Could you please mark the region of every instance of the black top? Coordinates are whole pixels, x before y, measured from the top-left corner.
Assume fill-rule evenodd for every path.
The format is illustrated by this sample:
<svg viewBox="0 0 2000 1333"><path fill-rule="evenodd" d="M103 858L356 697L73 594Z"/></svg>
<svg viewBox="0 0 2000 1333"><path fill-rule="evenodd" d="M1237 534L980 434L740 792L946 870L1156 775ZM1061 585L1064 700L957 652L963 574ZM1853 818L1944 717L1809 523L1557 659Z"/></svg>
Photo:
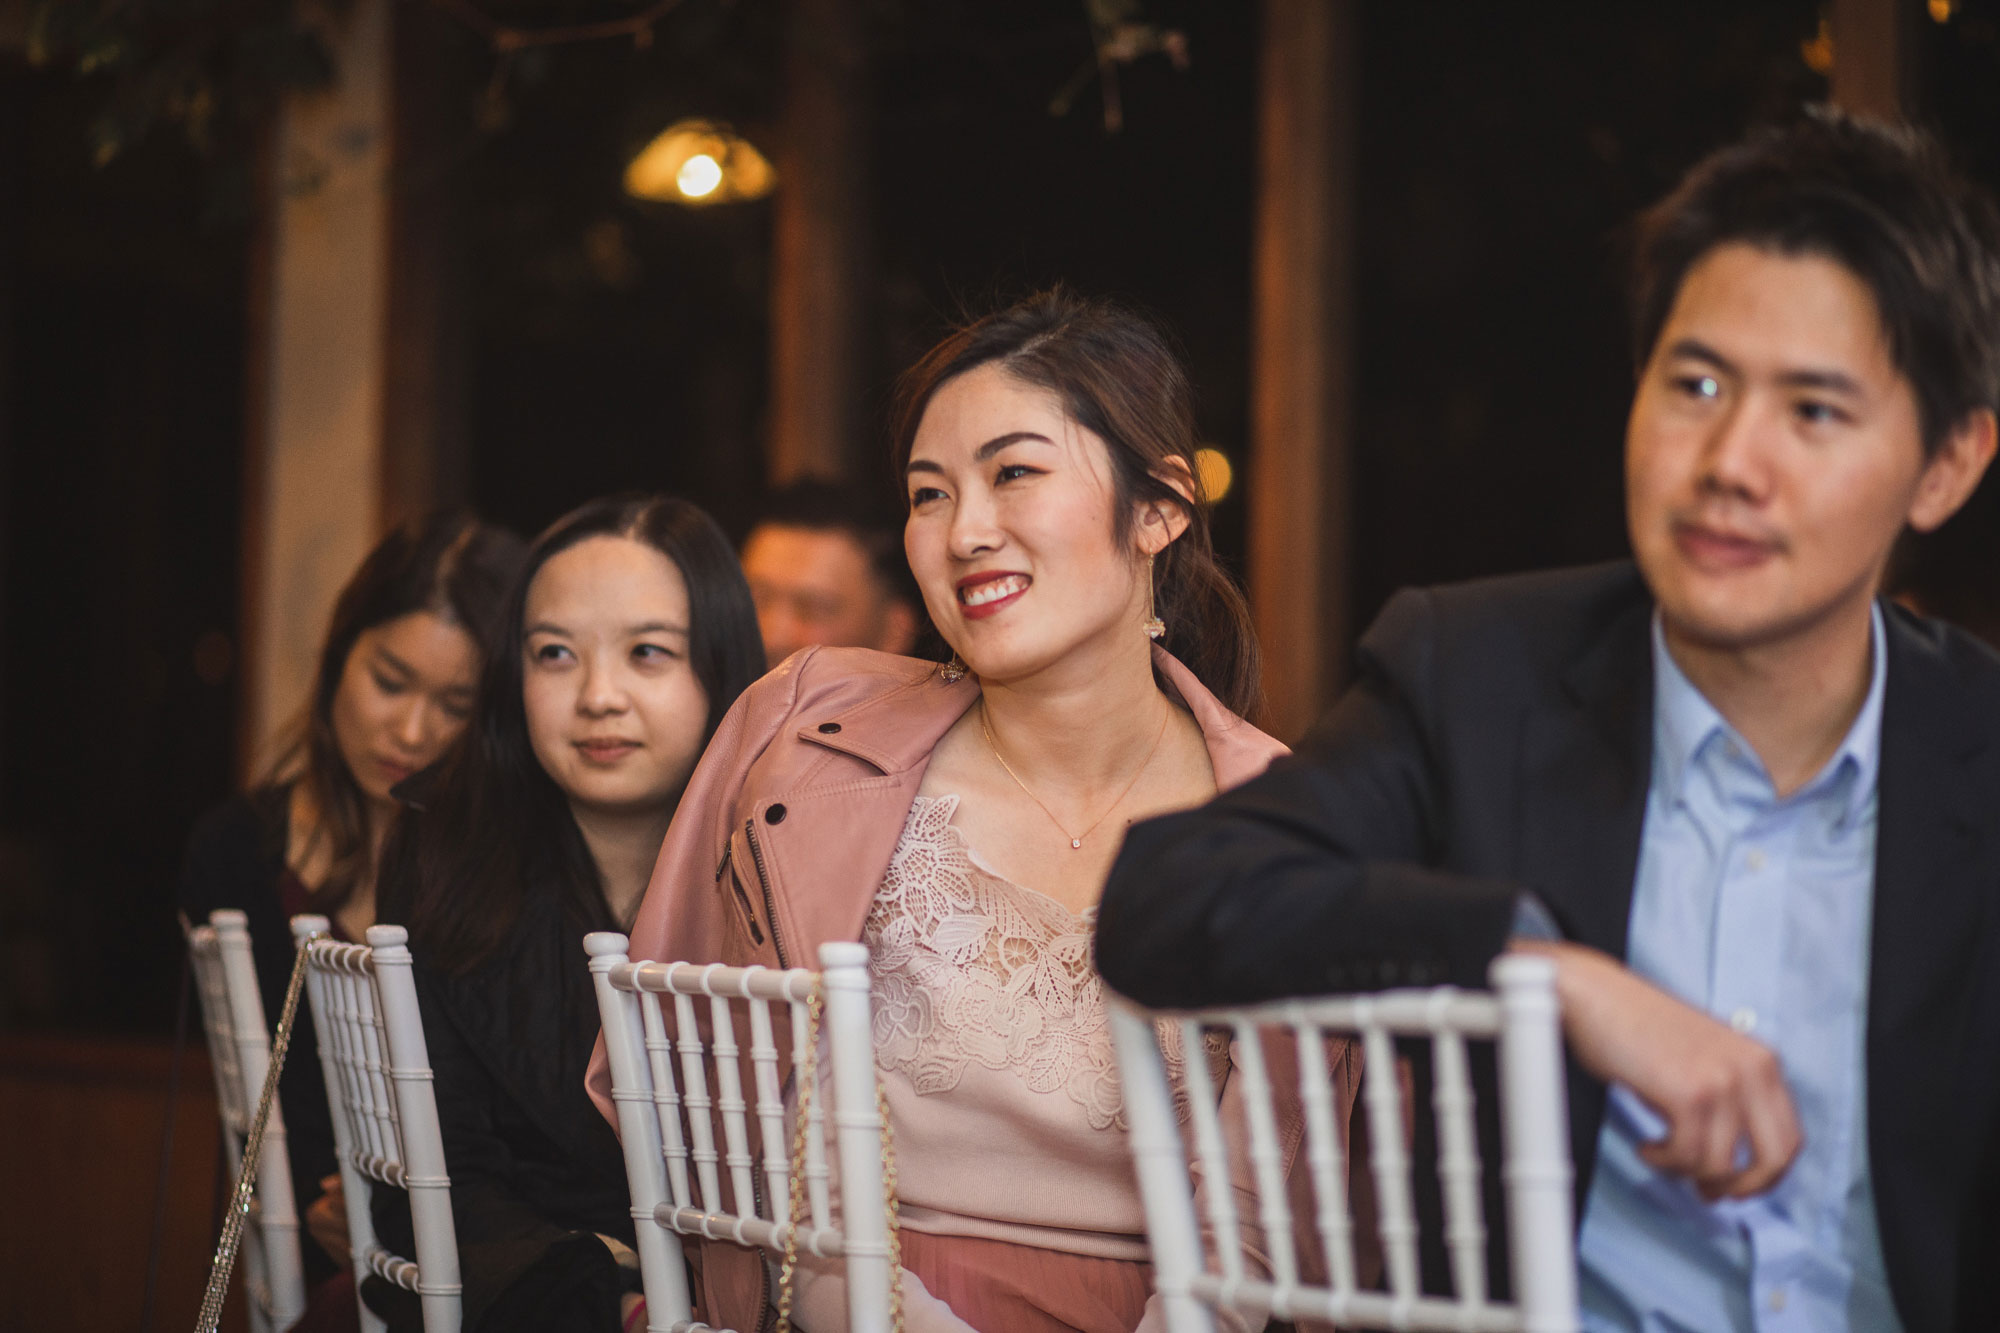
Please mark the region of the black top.
<svg viewBox="0 0 2000 1333"><path fill-rule="evenodd" d="M1105 887L1097 934L1097 960L1110 985L1149 1004L1200 1005L1321 991L1446 982L1477 987L1506 938L1519 893L1536 893L1571 939L1623 958L1652 761L1652 599L1633 566L1626 563L1398 593L1359 644L1356 683L1287 761L1201 809L1135 825ZM2000 846L1991 812L2000 807L2000 660L1965 634L1883 603L1887 645L1866 1047L1868 1147L1884 1253L1897 1308L1908 1330L2000 1328L2000 1106ZM1604 1088L1572 1065L1569 1106L1579 1203L1587 1197L1603 1108Z"/></svg>
<svg viewBox="0 0 2000 1333"><path fill-rule="evenodd" d="M413 970L435 1084L460 1254L465 1326L469 1332L614 1333L619 1327L619 1297L638 1286L636 1272L628 1280L594 1232L634 1243L627 1179L618 1138L585 1092L585 1072L600 1028L583 938L589 931L618 929L613 920L567 921L553 894L530 894L502 950L463 977L446 976L424 966L421 942L412 940ZM408 1219L397 1191L377 1190L377 1224L386 1244L407 1243Z"/></svg>
<svg viewBox="0 0 2000 1333"><path fill-rule="evenodd" d="M191 924L204 924L215 909L236 909L245 913L266 1021L274 1027L279 1020L295 956L284 887L293 878L285 865L291 786L279 785L233 796L204 815L190 837L178 892L178 907ZM321 1195L320 1180L336 1170L332 1124L310 1012L302 997L279 1087L299 1217ZM316 1244L301 1245L308 1282L317 1282L339 1270Z"/></svg>

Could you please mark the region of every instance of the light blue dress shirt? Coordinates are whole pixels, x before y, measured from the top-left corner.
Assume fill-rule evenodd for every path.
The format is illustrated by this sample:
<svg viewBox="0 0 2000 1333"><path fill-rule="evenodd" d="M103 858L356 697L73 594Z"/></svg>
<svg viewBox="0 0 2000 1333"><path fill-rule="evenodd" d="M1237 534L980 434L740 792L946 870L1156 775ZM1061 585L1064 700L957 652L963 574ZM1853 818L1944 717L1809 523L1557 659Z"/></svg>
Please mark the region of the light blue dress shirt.
<svg viewBox="0 0 2000 1333"><path fill-rule="evenodd" d="M1657 617L1653 628L1654 756L1629 930L1628 962L1633 971L1777 1051L1805 1133L1804 1148L1784 1179L1762 1197L1706 1203L1689 1183L1650 1169L1636 1150L1665 1132L1662 1120L1625 1087L1611 1089L1580 1239L1580 1277L1585 1328L1668 1333L1899 1330L1883 1263L1867 1155L1865 1042L1881 716L1886 666L1884 625L1878 607L1873 620L1873 678L1866 700L1838 751L1814 780L1781 801L1757 756L1670 659Z"/></svg>

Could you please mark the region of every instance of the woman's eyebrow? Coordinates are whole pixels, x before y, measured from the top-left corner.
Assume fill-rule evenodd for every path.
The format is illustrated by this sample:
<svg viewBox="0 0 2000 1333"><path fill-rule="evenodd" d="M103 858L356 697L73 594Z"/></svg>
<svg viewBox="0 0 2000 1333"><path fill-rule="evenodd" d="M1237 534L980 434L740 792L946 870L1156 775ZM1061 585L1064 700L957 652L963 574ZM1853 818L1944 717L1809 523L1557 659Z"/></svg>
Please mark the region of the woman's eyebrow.
<svg viewBox="0 0 2000 1333"><path fill-rule="evenodd" d="M975 460L985 461L1001 450L1013 444L1032 441L1053 445L1053 441L1036 432L1026 431L1014 431L994 438L981 445L975 452Z"/></svg>
<svg viewBox="0 0 2000 1333"><path fill-rule="evenodd" d="M375 654L379 665L386 665L391 671L405 677L412 677L417 674L414 668L385 647L378 644L375 648Z"/></svg>
<svg viewBox="0 0 2000 1333"><path fill-rule="evenodd" d="M1037 442L1053 446L1054 442L1044 435L1031 431L1013 431L994 438L979 446L974 455L976 461L984 462L1001 450L1014 444L1028 442ZM927 459L914 459L906 465L906 474L915 472L942 473L943 469L939 464Z"/></svg>

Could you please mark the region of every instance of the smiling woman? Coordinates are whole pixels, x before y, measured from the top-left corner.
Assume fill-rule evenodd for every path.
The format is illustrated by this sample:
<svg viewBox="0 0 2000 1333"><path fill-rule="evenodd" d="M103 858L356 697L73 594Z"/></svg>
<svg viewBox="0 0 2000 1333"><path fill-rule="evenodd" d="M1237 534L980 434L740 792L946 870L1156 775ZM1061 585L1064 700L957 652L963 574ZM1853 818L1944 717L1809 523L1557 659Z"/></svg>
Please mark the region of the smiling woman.
<svg viewBox="0 0 2000 1333"><path fill-rule="evenodd" d="M1196 466L1189 383L1164 331L1133 311L1056 290L951 333L900 384L894 443L908 491L905 552L935 626L955 653L950 668L864 649L806 648L750 689L714 738L670 831L631 935L632 956L786 966L809 961L820 943L858 938L870 946L877 1062L896 1158L902 1292L911 1333L1128 1333L1147 1318L1152 1286L1100 981L1091 963L1097 896L1120 839L1134 820L1195 804L1258 773L1283 748L1238 715L1255 702L1255 654L1241 597L1213 560ZM718 1243L703 1247L698 1267L706 1319L719 1326L761 1328L772 1310L757 1259ZM843 1327L842 1277L804 1261L793 1312L811 1330ZM1219 1115L1231 1132L1241 1128L1241 1080L1228 1080ZM593 1065L592 1094L610 1112L603 1061ZM1346 1097L1354 1064L1333 1052Z"/></svg>
<svg viewBox="0 0 2000 1333"><path fill-rule="evenodd" d="M423 780L384 852L383 915L408 925L454 1200L468 1330L612 1332L637 1296L628 1195L619 1145L582 1091L583 1072L597 1033L597 1008L579 941L588 931L621 929L629 922L694 765L723 714L763 665L763 651L749 590L726 539L702 510L675 498L656 496L597 500L560 519L536 541L502 619L466 744ZM419 1313L370 1283L362 1293L396 1327L415 1326ZM386 1236L408 1239L408 1217L389 1213L376 1220Z"/></svg>

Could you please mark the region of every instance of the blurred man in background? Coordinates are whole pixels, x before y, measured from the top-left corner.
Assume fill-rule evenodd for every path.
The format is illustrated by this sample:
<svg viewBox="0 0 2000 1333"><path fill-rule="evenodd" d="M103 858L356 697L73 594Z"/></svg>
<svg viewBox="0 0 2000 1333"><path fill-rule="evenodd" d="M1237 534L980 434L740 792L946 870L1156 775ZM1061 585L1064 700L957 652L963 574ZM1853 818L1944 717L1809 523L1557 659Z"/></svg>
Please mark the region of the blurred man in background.
<svg viewBox="0 0 2000 1333"><path fill-rule="evenodd" d="M924 623L919 598L903 555L900 518L861 489L809 478L778 489L770 497L742 546L742 562L755 602L769 667L774 667L797 650L814 645L863 647L896 654L912 654Z"/></svg>

